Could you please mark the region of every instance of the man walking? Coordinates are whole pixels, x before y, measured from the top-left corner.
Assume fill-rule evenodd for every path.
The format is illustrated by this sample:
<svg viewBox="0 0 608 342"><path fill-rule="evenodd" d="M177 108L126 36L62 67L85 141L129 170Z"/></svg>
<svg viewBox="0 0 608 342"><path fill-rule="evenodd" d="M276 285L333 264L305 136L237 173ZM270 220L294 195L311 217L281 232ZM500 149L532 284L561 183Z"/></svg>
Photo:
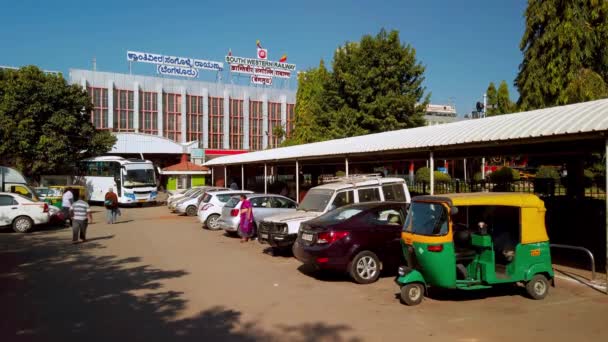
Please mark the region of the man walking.
<svg viewBox="0 0 608 342"><path fill-rule="evenodd" d="M113 188L110 187L105 195L104 204L106 208L106 215L108 224L116 224L116 218L118 210L118 200L117 195L113 192Z"/></svg>
<svg viewBox="0 0 608 342"><path fill-rule="evenodd" d="M89 223L92 223L92 214L89 205L84 201L80 199L73 204L70 211L72 219L72 226L73 234L72 243L74 244L78 243L79 236L83 243L86 241L86 230Z"/></svg>
<svg viewBox="0 0 608 342"><path fill-rule="evenodd" d="M71 209L74 198L73 194L70 187L67 187L64 191L63 195L62 196L62 212L64 216L64 225L67 225L70 218L70 209Z"/></svg>

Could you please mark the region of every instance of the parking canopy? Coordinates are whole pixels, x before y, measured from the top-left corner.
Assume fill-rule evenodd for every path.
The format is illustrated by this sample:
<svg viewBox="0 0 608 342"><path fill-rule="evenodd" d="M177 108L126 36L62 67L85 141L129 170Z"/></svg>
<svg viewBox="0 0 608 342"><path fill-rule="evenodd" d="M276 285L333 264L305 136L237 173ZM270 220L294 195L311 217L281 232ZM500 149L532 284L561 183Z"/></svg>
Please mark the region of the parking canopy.
<svg viewBox="0 0 608 342"><path fill-rule="evenodd" d="M466 120L440 125L419 127L300 145L266 150L216 158L205 163L206 166L229 165L257 163L269 161L275 162L302 159L325 158L342 156L372 154L379 152L407 152L426 151L454 147L484 147L494 144L520 144L565 141L572 139L602 138L608 129L608 99L600 100L479 119Z"/></svg>

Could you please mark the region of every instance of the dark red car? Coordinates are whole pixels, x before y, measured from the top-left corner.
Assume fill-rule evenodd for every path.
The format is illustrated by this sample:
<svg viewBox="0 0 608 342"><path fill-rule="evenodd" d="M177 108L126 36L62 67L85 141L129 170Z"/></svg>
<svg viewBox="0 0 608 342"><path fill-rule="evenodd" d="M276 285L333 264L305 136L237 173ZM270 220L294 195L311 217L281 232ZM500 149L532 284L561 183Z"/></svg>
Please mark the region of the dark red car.
<svg viewBox="0 0 608 342"><path fill-rule="evenodd" d="M397 270L403 256L401 249L400 237L407 210L407 204L399 202L371 202L346 206L329 212L317 218L303 223L300 227L297 239L293 247L293 252L296 258L306 264L313 264L316 268L348 272L355 282L362 284L368 284L376 281L380 275L382 270Z"/></svg>

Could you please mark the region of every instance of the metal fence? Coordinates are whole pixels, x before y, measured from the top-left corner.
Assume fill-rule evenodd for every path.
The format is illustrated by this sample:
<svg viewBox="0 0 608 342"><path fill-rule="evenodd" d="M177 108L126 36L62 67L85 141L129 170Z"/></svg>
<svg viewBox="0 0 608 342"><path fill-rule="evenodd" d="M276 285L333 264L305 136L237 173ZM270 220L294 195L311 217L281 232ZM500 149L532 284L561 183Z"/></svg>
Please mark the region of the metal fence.
<svg viewBox="0 0 608 342"><path fill-rule="evenodd" d="M548 179L536 179L534 180L522 180L507 182L475 181L467 181L453 180L449 182L435 182L434 190L434 194L455 193L482 192L513 192L534 193L543 197L565 196L567 193L567 188L560 180ZM606 197L603 184L586 184L584 195L586 198L605 199ZM413 194L421 195L430 193L430 186L429 182L422 181L418 182L412 182L406 179L408 185L409 191Z"/></svg>

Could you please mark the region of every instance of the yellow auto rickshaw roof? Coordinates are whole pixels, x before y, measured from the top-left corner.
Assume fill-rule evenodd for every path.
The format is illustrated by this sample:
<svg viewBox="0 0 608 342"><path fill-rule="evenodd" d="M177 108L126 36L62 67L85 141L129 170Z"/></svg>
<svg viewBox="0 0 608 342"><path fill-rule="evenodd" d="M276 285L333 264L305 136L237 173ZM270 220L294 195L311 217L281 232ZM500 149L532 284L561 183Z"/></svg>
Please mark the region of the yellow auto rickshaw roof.
<svg viewBox="0 0 608 342"><path fill-rule="evenodd" d="M60 189L72 188L77 189L82 189L86 188L84 186L76 185L56 185L52 186L49 186L49 188Z"/></svg>
<svg viewBox="0 0 608 342"><path fill-rule="evenodd" d="M533 194L508 192L501 193L499 192L493 192L489 193L485 192L477 192L473 193L461 193L445 194L429 196L418 196L412 199L415 201L435 201L448 202L454 206L494 205L495 206L512 206L526 208L544 208L544 202L537 196Z"/></svg>

